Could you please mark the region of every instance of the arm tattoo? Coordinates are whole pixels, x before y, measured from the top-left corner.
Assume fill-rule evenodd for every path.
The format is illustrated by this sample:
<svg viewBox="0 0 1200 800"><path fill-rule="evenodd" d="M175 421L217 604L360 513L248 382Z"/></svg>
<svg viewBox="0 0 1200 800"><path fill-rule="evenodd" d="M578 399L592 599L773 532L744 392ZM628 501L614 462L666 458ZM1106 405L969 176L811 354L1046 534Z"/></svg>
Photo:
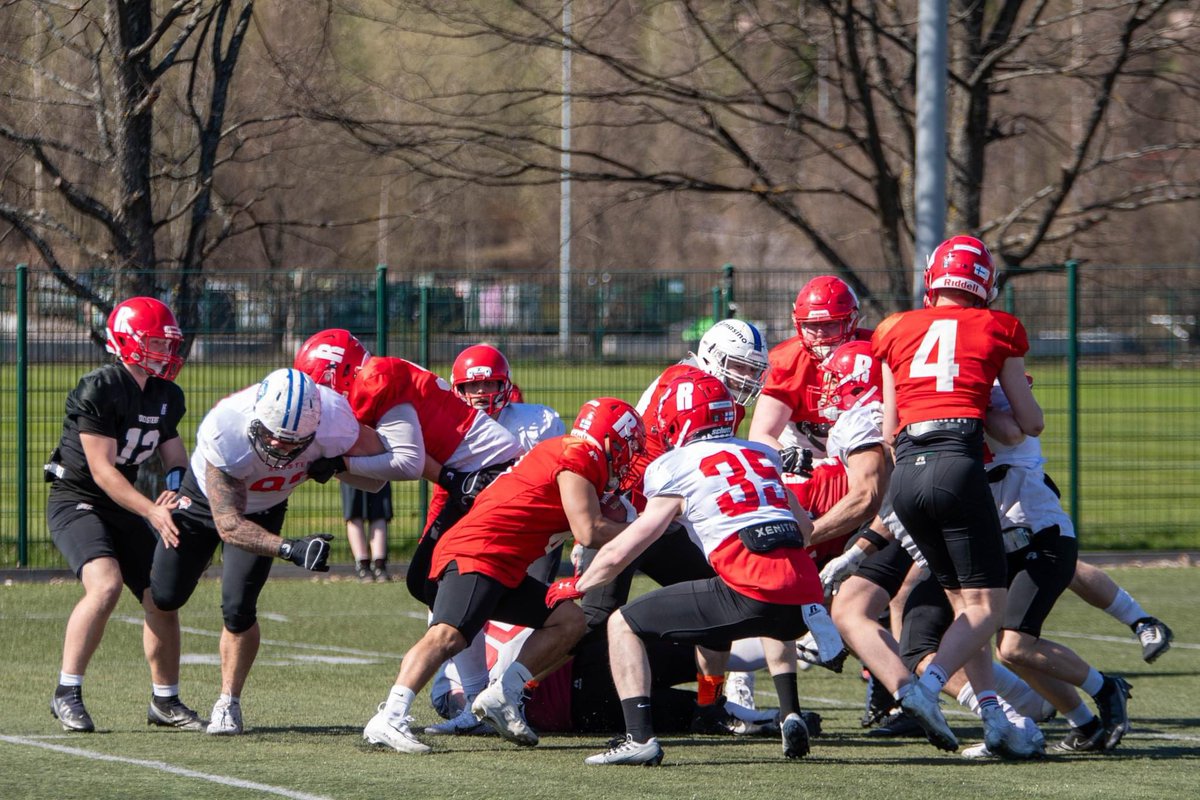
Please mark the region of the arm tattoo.
<svg viewBox="0 0 1200 800"><path fill-rule="evenodd" d="M234 479L211 464L206 464L206 490L214 522L222 540L257 555L274 557L278 555L281 538L245 518L246 498L246 488L244 482Z"/></svg>

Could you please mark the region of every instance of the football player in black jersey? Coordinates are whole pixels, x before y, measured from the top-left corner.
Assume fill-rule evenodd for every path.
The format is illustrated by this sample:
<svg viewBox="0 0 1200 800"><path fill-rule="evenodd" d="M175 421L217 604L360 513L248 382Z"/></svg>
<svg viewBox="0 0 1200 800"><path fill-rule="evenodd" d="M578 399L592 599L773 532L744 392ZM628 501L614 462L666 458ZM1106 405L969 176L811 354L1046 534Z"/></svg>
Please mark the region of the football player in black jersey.
<svg viewBox="0 0 1200 800"><path fill-rule="evenodd" d="M92 732L95 727L82 701L82 679L125 584L145 609L143 643L154 689L147 714L148 724L196 730L203 727L198 715L179 699L180 628L177 612L157 609L147 588L157 534L168 547L178 544L178 532L171 515L179 485L187 465L187 453L176 429L185 412L184 393L173 382L184 360L177 354L183 338L171 309L152 297L134 297L116 305L107 321L107 349L117 360L85 375L67 397L62 436L44 469L51 485L47 507L48 526L54 542L83 584L84 594L67 621L60 678L50 708L66 731ZM134 489L139 464L157 450L167 474L166 490L154 501Z"/></svg>

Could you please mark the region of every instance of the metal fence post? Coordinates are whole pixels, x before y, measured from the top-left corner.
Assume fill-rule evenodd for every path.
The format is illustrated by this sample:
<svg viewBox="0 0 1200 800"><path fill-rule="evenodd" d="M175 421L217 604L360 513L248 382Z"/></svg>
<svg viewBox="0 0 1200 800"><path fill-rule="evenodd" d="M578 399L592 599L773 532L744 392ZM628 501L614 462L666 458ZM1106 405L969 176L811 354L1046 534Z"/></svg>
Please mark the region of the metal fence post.
<svg viewBox="0 0 1200 800"><path fill-rule="evenodd" d="M387 356L387 344L389 329L388 308L389 310L387 279L387 265L382 263L376 265L376 353L380 356Z"/></svg>
<svg viewBox="0 0 1200 800"><path fill-rule="evenodd" d="M734 293L734 265L730 263L723 264L723 282L725 299L724 310L722 315L718 319L735 317L737 314L737 306Z"/></svg>
<svg viewBox="0 0 1200 800"><path fill-rule="evenodd" d="M28 567L28 457L27 360L27 340L28 336L27 313L27 281L28 265L18 263L16 270L16 387L17 525L17 567Z"/></svg>
<svg viewBox="0 0 1200 800"><path fill-rule="evenodd" d="M1067 395L1069 472L1071 485L1070 514L1077 531L1080 525L1080 475L1079 454L1078 351L1078 262L1073 259L1065 262L1067 281Z"/></svg>
<svg viewBox="0 0 1200 800"><path fill-rule="evenodd" d="M430 348L430 287L422 285L420 289L419 300L419 362L423 367L429 368ZM419 530L423 532L426 526L429 497L428 481L420 480L418 484L418 510Z"/></svg>

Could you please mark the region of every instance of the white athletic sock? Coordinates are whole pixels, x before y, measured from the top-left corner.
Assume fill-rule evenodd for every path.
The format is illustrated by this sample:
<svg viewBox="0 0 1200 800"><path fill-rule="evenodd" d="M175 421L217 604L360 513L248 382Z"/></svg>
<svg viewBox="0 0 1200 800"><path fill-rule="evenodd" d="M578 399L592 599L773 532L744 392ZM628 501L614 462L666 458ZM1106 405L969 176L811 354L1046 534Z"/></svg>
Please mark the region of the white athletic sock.
<svg viewBox="0 0 1200 800"><path fill-rule="evenodd" d="M166 698L179 695L179 684L162 685L152 683L152 692L154 697Z"/></svg>
<svg viewBox="0 0 1200 800"><path fill-rule="evenodd" d="M407 716L410 708L415 698L415 692L408 688L400 685L394 685L390 691L384 707L384 711L391 716Z"/></svg>
<svg viewBox="0 0 1200 800"><path fill-rule="evenodd" d="M1095 718L1095 714L1088 708L1086 704L1081 702L1076 708L1064 714L1065 718L1072 727L1081 728Z"/></svg>
<svg viewBox="0 0 1200 800"><path fill-rule="evenodd" d="M79 675L60 672L59 685L64 686L82 686L84 676L80 674Z"/></svg>
<svg viewBox="0 0 1200 800"><path fill-rule="evenodd" d="M511 698L520 698L528 681L532 679L533 675L525 666L518 661L514 661L505 671L501 678L501 684L505 695Z"/></svg>
<svg viewBox="0 0 1200 800"><path fill-rule="evenodd" d="M489 672L487 666L486 641L485 635L481 631L464 650L452 657L451 661L458 673L468 708L472 702L487 686L489 682Z"/></svg>
<svg viewBox="0 0 1200 800"><path fill-rule="evenodd" d="M1002 665L994 662L993 669L995 677L997 693L1019 714L1034 719L1041 719L1045 702L1043 697L1013 671Z"/></svg>
<svg viewBox="0 0 1200 800"><path fill-rule="evenodd" d="M1083 683L1081 684L1080 689L1089 695L1093 696L1097 694L1103 686L1104 680L1104 676L1097 670L1090 666L1088 674Z"/></svg>
<svg viewBox="0 0 1200 800"><path fill-rule="evenodd" d="M219 702L228 705L240 705L240 696L236 696L226 693L219 694Z"/></svg>
<svg viewBox="0 0 1200 800"><path fill-rule="evenodd" d="M1119 587L1114 601L1104 611L1127 626L1132 625L1140 619L1150 616L1131 595L1122 588Z"/></svg>

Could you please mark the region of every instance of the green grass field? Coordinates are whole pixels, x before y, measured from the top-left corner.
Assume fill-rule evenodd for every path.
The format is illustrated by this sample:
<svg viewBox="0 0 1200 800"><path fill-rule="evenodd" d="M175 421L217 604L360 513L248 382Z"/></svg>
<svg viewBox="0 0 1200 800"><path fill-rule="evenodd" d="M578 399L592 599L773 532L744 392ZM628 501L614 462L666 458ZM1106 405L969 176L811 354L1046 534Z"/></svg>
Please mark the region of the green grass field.
<svg viewBox="0 0 1200 800"><path fill-rule="evenodd" d="M409 756L363 747L361 729L394 680L400 657L423 631L425 615L399 583L365 586L349 580L272 580L260 599L264 642L243 700L248 734L235 740L145 727L150 678L141 654L138 608L126 593L86 677L85 697L99 733L65 735L47 709L59 665L63 626L81 591L75 583L0 585L0 798L254 798L643 798L791 797L856 798L1121 798L1156 800L1195 797L1200 764L1200 612L1197 569L1112 569L1112 575L1149 609L1175 627L1176 645L1154 665L1145 665L1127 629L1069 595L1046 625L1047 636L1067 644L1101 669L1125 675L1134 686L1130 709L1134 727L1117 751L1106 754L1052 755L1037 764L972 763L913 739L882 742L865 738L857 724L864 688L852 665L840 676L818 669L800 673L801 704L824 715L824 734L805 761L784 762L778 740L664 736L665 760L661 769L584 767L583 758L603 748L603 736L546 735L536 749L519 749L493 738L439 740L430 756ZM218 687L219 583L204 581L184 611L183 698L207 716ZM978 721L949 700L948 717L965 744L980 740ZM414 707L418 726L438 721L423 692ZM759 706L775 704L765 672L759 682ZM1064 722L1044 725L1048 741L1062 737ZM289 565L279 564L276 575L295 574Z"/></svg>
<svg viewBox="0 0 1200 800"><path fill-rule="evenodd" d="M1200 549L1200 428L1200 372L1191 369L1084 366L1080 376L1080 536L1085 550L1124 549ZM65 366L31 368L28 389L29 517L30 566L62 567L63 561L49 540L44 521L45 486L41 481L41 464L59 437L65 396L87 367ZM556 407L568 425L584 400L608 394L636 401L662 365L630 364L598 364L567 369L559 364L514 364L513 374L526 391L526 400ZM16 401L12 366L0 369L0 568L16 565ZM194 364L183 369L179 381L189 401L182 434L190 449L200 419L222 396L259 380L269 366ZM1034 363L1035 390L1048 415L1043 441L1049 474L1056 478L1068 503L1072 490L1068 466L1066 377L1061 365ZM289 529L298 535L324 529L340 534L343 529L337 484L305 486L290 500ZM420 526L421 493L417 483L393 486L396 516L390 533L394 559L411 551ZM344 538L337 538L334 559L345 564L351 558ZM441 374L448 374L450 365L434 364Z"/></svg>

